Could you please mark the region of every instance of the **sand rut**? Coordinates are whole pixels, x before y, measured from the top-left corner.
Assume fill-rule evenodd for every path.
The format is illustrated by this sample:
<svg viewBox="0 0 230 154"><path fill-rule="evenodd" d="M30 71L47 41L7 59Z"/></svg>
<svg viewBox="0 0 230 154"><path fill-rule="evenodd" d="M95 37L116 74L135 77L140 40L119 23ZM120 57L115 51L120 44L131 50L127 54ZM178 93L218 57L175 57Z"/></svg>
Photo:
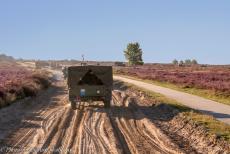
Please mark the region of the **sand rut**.
<svg viewBox="0 0 230 154"><path fill-rule="evenodd" d="M10 135L3 143L3 146L15 149L19 149L23 147L24 151L17 151L17 153L60 153L93 154L97 153L102 154L113 153L111 154L134 153L181 153L177 146L172 143L153 123L146 119L143 113L137 108L132 103L128 96L118 91L113 91L113 103L112 107L108 109L87 107L83 110L72 110L67 100L66 93L63 86L63 94L57 96L56 101L52 101L44 108L31 112L31 118L28 120L26 125L20 125L17 130ZM15 151L8 151L4 153L15 153ZM33 116L35 112L36 111L36 116Z"/></svg>

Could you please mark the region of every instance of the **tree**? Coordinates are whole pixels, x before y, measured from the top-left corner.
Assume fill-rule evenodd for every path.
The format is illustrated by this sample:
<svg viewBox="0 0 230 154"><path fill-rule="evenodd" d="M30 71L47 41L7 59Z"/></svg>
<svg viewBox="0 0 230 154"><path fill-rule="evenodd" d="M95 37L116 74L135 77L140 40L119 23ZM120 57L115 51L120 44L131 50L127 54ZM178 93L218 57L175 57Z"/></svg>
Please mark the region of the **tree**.
<svg viewBox="0 0 230 154"><path fill-rule="evenodd" d="M184 65L184 61L182 60L180 60L179 64L180 66Z"/></svg>
<svg viewBox="0 0 230 154"><path fill-rule="evenodd" d="M175 58L172 62L172 64L177 65L178 65L178 60L176 59Z"/></svg>
<svg viewBox="0 0 230 154"><path fill-rule="evenodd" d="M197 65L198 64L197 60L193 59L191 62L192 65Z"/></svg>
<svg viewBox="0 0 230 154"><path fill-rule="evenodd" d="M127 46L126 51L125 49L124 53L126 60L128 60L129 65L143 65L142 54L142 49L140 47L139 43L137 42L133 43L129 43Z"/></svg>
<svg viewBox="0 0 230 154"><path fill-rule="evenodd" d="M190 59L186 59L185 61L185 65L191 65L191 60Z"/></svg>

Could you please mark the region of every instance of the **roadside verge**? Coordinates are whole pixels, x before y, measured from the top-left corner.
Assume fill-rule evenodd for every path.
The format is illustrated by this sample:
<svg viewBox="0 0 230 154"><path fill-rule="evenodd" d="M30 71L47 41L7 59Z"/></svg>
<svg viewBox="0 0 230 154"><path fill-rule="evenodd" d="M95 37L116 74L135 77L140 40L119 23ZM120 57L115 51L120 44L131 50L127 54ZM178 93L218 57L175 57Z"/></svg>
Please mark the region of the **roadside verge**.
<svg viewBox="0 0 230 154"><path fill-rule="evenodd" d="M114 79L133 84L134 85L147 90L154 92L159 93L171 99L173 99L180 103L193 109L198 110L203 113L210 115L211 115L217 119L230 125L230 106L228 105L223 104L210 100L197 96L186 93L163 87L155 85L141 81L136 80L124 77L114 75Z"/></svg>

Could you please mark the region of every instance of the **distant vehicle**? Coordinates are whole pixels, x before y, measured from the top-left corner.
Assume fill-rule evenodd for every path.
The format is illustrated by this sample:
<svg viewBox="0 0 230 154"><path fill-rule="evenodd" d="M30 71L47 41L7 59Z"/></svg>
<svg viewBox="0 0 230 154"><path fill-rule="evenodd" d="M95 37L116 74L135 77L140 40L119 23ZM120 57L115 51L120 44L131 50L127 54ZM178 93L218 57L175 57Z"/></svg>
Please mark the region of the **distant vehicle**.
<svg viewBox="0 0 230 154"><path fill-rule="evenodd" d="M71 104L72 109L77 109L76 105L82 102L102 101L104 102L104 107L109 109L112 95L112 86L113 82L112 71L112 67L110 66L70 66L72 67L68 67L68 81L69 95L69 100Z"/></svg>

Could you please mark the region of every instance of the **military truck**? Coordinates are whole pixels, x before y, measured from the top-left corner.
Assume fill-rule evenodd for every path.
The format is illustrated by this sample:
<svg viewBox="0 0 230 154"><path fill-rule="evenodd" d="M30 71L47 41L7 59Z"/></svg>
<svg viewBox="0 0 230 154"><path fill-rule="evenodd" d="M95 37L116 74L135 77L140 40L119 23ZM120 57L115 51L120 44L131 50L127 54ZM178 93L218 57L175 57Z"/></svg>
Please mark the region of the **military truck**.
<svg viewBox="0 0 230 154"><path fill-rule="evenodd" d="M69 92L69 101L71 102L71 106L74 110L80 107L76 107L79 106L80 102L87 102L89 103L95 101L103 101L104 103L104 107L109 109L112 95L112 86L113 82L112 71L112 67L110 66L70 66L72 67L68 67L68 78L67 80Z"/></svg>

